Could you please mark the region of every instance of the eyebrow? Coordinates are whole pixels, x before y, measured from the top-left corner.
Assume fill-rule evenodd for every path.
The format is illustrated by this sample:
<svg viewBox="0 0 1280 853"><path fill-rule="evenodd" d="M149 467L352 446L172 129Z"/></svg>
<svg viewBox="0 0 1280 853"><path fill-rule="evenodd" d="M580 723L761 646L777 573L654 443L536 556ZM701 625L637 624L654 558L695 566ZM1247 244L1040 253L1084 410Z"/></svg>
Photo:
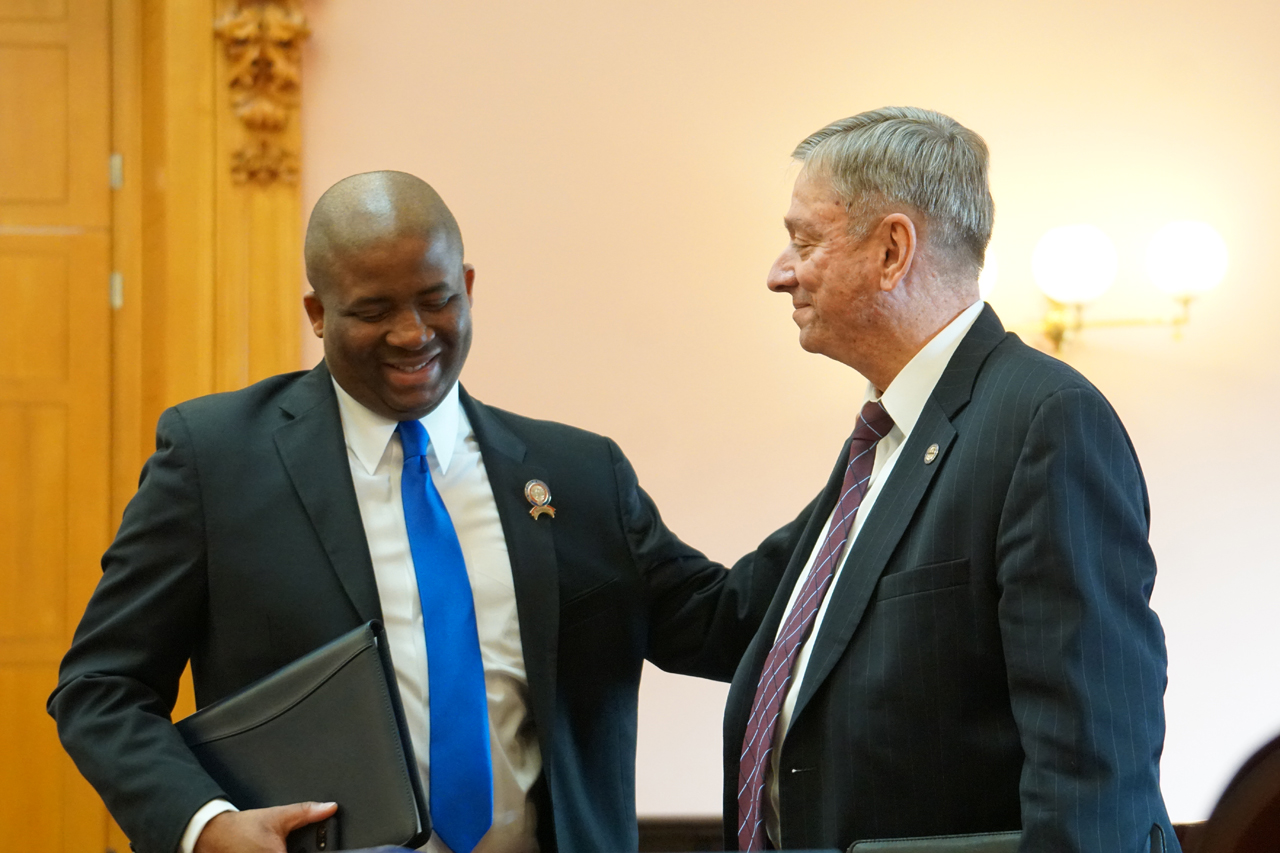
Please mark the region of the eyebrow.
<svg viewBox="0 0 1280 853"><path fill-rule="evenodd" d="M394 297L379 294L362 296L350 303L351 307L394 302ZM442 292L447 292L450 288L450 283L446 281L439 281L421 288L415 292L415 296L432 295Z"/></svg>
<svg viewBox="0 0 1280 853"><path fill-rule="evenodd" d="M356 310L368 307L382 306L388 304L393 300L383 296L363 296L353 301L345 306L346 310Z"/></svg>
<svg viewBox="0 0 1280 853"><path fill-rule="evenodd" d="M812 226L810 222L802 218L798 219L794 219L785 215L783 223L789 234L794 235L797 233L812 233Z"/></svg>

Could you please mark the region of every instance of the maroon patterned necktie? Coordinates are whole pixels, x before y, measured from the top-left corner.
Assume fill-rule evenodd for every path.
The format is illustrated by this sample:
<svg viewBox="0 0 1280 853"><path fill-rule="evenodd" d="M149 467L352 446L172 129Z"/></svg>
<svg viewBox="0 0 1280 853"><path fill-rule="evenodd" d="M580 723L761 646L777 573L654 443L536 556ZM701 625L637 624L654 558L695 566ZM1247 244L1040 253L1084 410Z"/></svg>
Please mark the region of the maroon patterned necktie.
<svg viewBox="0 0 1280 853"><path fill-rule="evenodd" d="M893 421L879 401L864 404L851 440L848 463L841 492L830 526L810 572L785 621L766 660L754 698L740 757L738 799L738 843L741 851L757 851L764 849L765 833L762 805L765 777L775 739L777 723L798 651L808 637L818 610L831 582L833 574L866 491L873 467L877 442L892 430Z"/></svg>

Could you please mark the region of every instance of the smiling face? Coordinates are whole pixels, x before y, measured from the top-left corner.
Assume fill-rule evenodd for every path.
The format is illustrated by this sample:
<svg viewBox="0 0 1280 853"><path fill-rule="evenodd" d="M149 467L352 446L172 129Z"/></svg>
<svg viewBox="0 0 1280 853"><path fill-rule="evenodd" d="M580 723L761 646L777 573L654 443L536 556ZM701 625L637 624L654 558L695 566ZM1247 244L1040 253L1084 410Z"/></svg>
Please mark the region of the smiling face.
<svg viewBox="0 0 1280 853"><path fill-rule="evenodd" d="M881 248L875 232L858 241L851 236L848 213L828 182L805 171L797 177L790 207L784 221L791 240L769 270L768 288L791 296L801 347L810 352L819 353L865 372L865 356L881 307Z"/></svg>
<svg viewBox="0 0 1280 853"><path fill-rule="evenodd" d="M447 235L437 232L429 235L401 234L333 254L322 281L313 282L317 290L304 299L315 334L323 339L326 363L336 382L369 410L395 420L418 419L434 409L458 379L471 345L472 266L462 263L460 246Z"/></svg>

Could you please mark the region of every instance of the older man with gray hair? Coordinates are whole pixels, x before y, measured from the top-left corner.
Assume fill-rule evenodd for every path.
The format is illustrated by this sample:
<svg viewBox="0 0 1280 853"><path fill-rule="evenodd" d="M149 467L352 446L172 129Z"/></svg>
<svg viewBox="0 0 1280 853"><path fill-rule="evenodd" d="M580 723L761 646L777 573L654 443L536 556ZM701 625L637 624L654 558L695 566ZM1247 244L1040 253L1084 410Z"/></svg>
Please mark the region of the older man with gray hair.
<svg viewBox="0 0 1280 853"><path fill-rule="evenodd" d="M1117 851L1178 850L1159 787L1166 661L1163 631L1149 604L1156 566L1148 543L1149 505L1136 454L1114 410L1095 387L1068 366L1021 343L980 299L978 281L993 221L986 145L979 136L946 116L916 108L885 108L836 122L806 138L793 154L803 164L784 223L791 239L768 274L769 289L790 295L802 348L849 365L869 381L861 412L826 486L795 522L805 529L769 613L737 670L725 714L725 831L729 848L846 848L856 840L1021 830L1020 851Z"/></svg>

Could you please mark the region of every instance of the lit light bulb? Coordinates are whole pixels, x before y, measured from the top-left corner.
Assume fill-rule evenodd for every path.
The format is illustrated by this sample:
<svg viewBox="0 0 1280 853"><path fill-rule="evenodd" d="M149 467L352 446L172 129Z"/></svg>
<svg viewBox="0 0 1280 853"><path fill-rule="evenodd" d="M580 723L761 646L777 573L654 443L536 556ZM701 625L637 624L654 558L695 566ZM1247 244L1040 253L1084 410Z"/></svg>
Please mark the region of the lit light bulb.
<svg viewBox="0 0 1280 853"><path fill-rule="evenodd" d="M1148 245L1146 260L1146 271L1151 280L1163 291L1175 297L1189 297L1210 290L1222 281L1228 265L1228 254L1226 244L1216 230L1206 223L1195 221L1175 221L1167 224L1158 230Z"/></svg>
<svg viewBox="0 0 1280 853"><path fill-rule="evenodd" d="M978 280L978 284L980 292L980 298L985 301L993 290L996 284L999 272L998 260L994 252L988 250L985 254L985 261Z"/></svg>
<svg viewBox="0 0 1280 853"><path fill-rule="evenodd" d="M1050 299L1063 304L1081 304L1091 301L1104 293L1115 280L1118 269L1118 256L1114 244L1098 227L1087 224L1055 227L1044 234L1036 245L1032 258L1033 275L1038 286Z"/></svg>

